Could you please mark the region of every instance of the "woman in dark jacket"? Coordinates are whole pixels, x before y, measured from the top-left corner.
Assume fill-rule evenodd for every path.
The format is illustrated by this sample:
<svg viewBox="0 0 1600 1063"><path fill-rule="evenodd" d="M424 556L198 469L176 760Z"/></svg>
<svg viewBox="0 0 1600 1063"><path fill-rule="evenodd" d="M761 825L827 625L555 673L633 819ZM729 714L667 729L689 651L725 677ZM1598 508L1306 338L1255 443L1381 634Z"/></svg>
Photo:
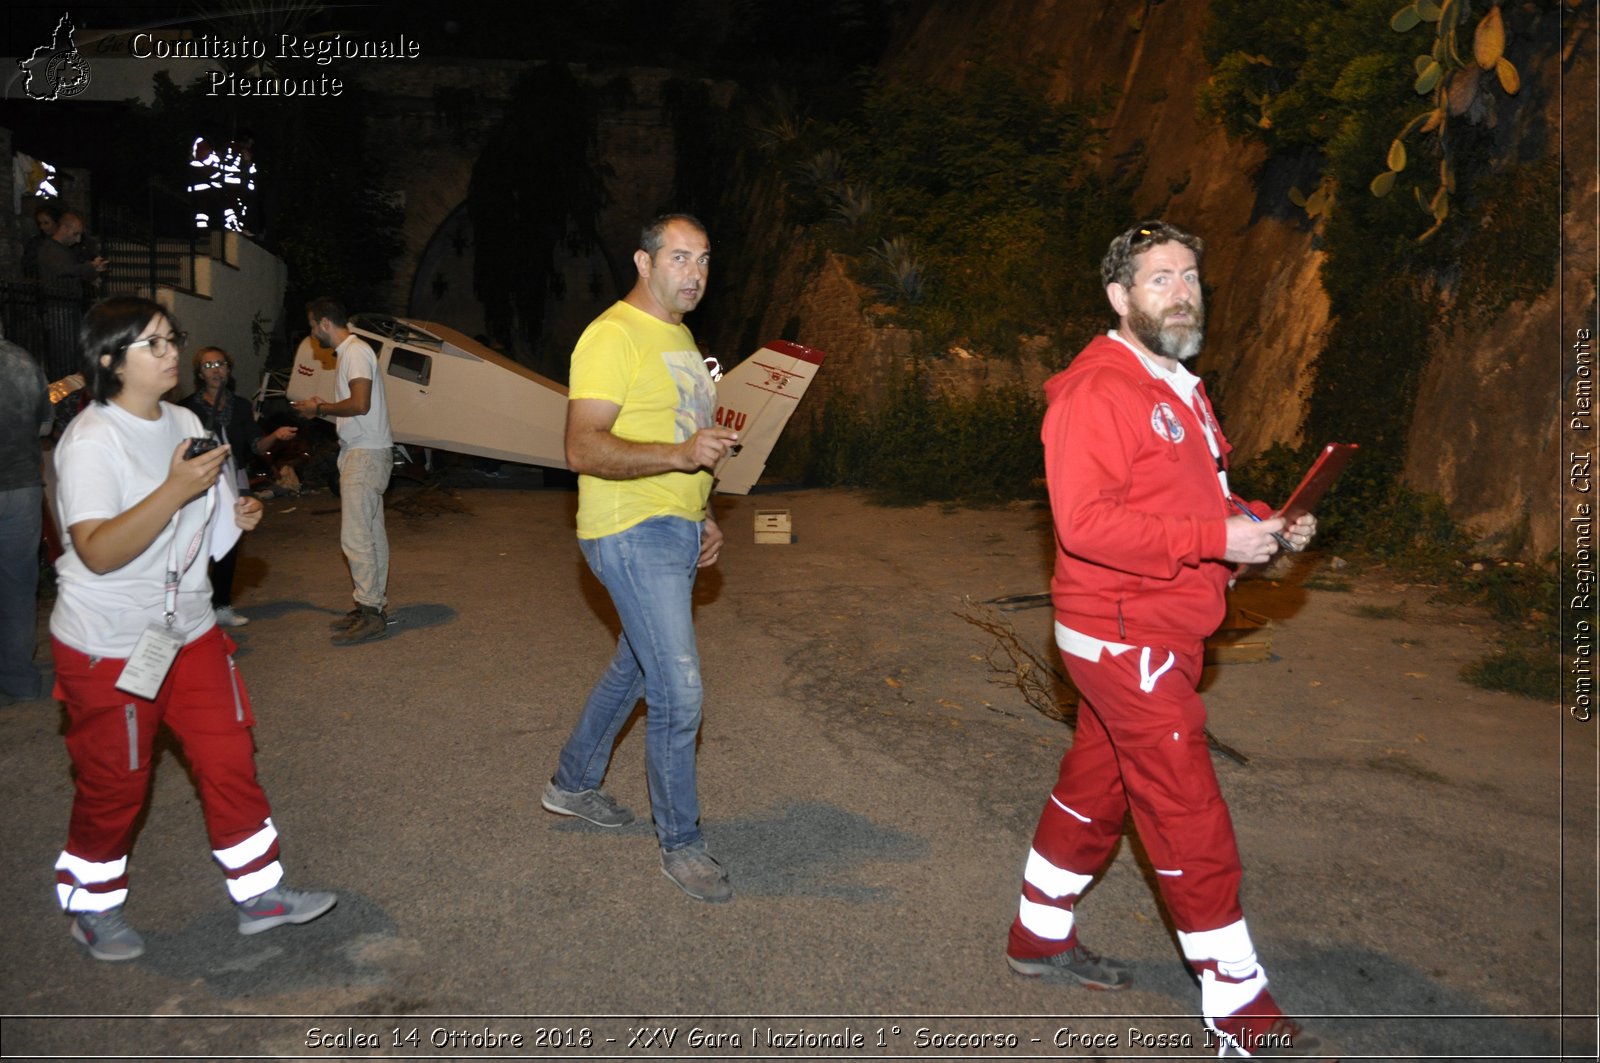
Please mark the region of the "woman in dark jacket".
<svg viewBox="0 0 1600 1063"><path fill-rule="evenodd" d="M193 359L195 391L180 402L198 415L206 429L232 448L233 464L241 497L248 494L248 465L252 456L266 454L279 442L294 438L298 430L289 425L264 435L255 421L250 404L235 393L232 387L232 358L222 348L212 346L198 350ZM211 574L214 608L219 626L232 628L244 626L249 620L233 611L231 589L239 552L237 543L224 557L213 564Z"/></svg>

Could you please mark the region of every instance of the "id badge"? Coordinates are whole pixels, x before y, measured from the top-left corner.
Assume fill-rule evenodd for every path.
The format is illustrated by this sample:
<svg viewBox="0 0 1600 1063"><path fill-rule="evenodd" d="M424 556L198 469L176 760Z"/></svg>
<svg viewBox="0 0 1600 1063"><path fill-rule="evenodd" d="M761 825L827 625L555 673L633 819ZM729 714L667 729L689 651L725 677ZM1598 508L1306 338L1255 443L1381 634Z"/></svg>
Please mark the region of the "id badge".
<svg viewBox="0 0 1600 1063"><path fill-rule="evenodd" d="M184 643L184 639L163 623L153 622L144 631L126 662L115 685L116 689L146 700L154 700Z"/></svg>

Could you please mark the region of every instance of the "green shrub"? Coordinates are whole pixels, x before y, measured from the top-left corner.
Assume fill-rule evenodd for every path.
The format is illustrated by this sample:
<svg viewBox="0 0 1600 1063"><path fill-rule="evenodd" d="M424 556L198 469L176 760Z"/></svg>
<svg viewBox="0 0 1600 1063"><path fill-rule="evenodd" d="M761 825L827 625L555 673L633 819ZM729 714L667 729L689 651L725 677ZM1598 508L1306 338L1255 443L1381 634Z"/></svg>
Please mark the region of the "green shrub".
<svg viewBox="0 0 1600 1063"><path fill-rule="evenodd" d="M1558 657L1553 651L1531 651L1518 648L1499 651L1462 669L1461 676L1466 682L1484 689L1499 691L1542 700L1559 700Z"/></svg>
<svg viewBox="0 0 1600 1063"><path fill-rule="evenodd" d="M892 504L918 504L928 501L994 502L1042 496L1043 454L1038 430L1043 414L1042 397L1030 388L1014 387L982 392L970 399L933 394L921 374L913 373L892 386L885 400L876 408L864 410L846 398L831 397L814 417L805 447L804 465L806 482L821 486L854 486L868 489L881 501Z"/></svg>
<svg viewBox="0 0 1600 1063"><path fill-rule="evenodd" d="M1318 548L1345 552L1406 571L1421 579L1440 583L1458 578L1460 560L1472 552L1473 538L1451 518L1442 497L1415 491L1399 482L1394 470L1370 459L1365 451L1359 453L1317 508ZM1231 472L1230 483L1243 497L1263 499L1275 505L1285 502L1321 447L1310 445L1294 448L1278 444Z"/></svg>
<svg viewBox="0 0 1600 1063"><path fill-rule="evenodd" d="M1094 267L1110 240L1134 215L1130 192L1135 173L1112 179L1099 176L1096 155L1103 138L1093 123L1102 105L1086 101L1050 102L1046 87L1001 64L979 61L959 89L874 75L861 82L855 105L833 119L800 125L781 155L791 218L815 240L844 257L853 275L900 326L917 331L923 356L940 357L955 344L1014 359L1025 336L1046 336L1062 362L1108 320L1104 297Z"/></svg>
<svg viewBox="0 0 1600 1063"><path fill-rule="evenodd" d="M1390 491L1403 464L1421 374L1434 348L1457 329L1480 328L1512 303L1548 289L1555 275L1561 168L1537 124L1514 110L1539 106L1526 90L1511 103L1498 87L1485 88L1488 111L1449 117L1447 158L1440 159L1440 133L1419 130L1384 196L1370 189L1374 177L1394 160L1396 135L1436 105L1432 96L1417 93L1417 76L1439 21L1439 5L1428 0L1412 5L1396 0L1213 0L1202 44L1213 74L1199 97L1200 110L1235 137L1263 143L1278 165L1302 172L1304 187L1265 209L1302 203L1318 226L1322 283L1329 296L1330 322L1308 400L1306 433L1311 439L1356 441L1365 448L1359 462L1372 487ZM1376 553L1395 556L1420 546L1430 569L1453 538L1436 506L1414 497L1389 498L1374 490L1359 493L1363 510L1346 507L1336 528L1353 539L1370 529ZM1505 7L1507 36L1528 38L1538 19L1549 17L1556 0ZM1429 24L1408 33L1390 22L1403 9ZM1473 27L1490 6L1488 0L1462 0ZM1438 194L1451 204L1443 222L1433 199ZM1528 126L1519 136L1506 135L1512 120ZM1324 531L1336 531L1332 513ZM1419 243L1423 230L1437 234Z"/></svg>
<svg viewBox="0 0 1600 1063"><path fill-rule="evenodd" d="M1485 563L1479 571L1468 570L1460 582L1474 600L1483 604L1497 621L1520 626L1530 638L1553 647L1560 642L1561 590L1557 574L1557 557L1553 554L1542 563Z"/></svg>
<svg viewBox="0 0 1600 1063"><path fill-rule="evenodd" d="M1297 448L1276 442L1267 450L1230 470L1229 475L1230 485L1240 496L1251 499L1262 499L1276 505L1285 501L1303 476L1315 455L1317 449L1308 444ZM1325 535L1328 529L1324 528L1320 532Z"/></svg>
<svg viewBox="0 0 1600 1063"><path fill-rule="evenodd" d="M1555 555L1541 562L1472 561L1474 538L1450 517L1442 499L1400 485L1390 470L1363 464L1358 457L1325 498L1318 512L1318 547L1380 564L1408 578L1441 585L1449 597L1483 606L1500 626L1502 649L1462 669L1462 679L1479 687L1542 699L1557 698L1556 674L1560 659L1560 592ZM1236 469L1229 480L1240 494L1277 503L1286 499L1314 455L1315 447L1292 448L1279 445ZM1305 583L1310 589L1349 591L1348 581L1324 578ZM1377 619L1401 615L1403 610L1371 606L1358 608L1358 614Z"/></svg>
<svg viewBox="0 0 1600 1063"><path fill-rule="evenodd" d="M1535 298L1552 284L1560 252L1560 199L1564 177L1559 156L1553 155L1483 178L1468 206L1476 221L1462 249L1460 283L1456 304L1466 325L1481 328L1515 301Z"/></svg>
<svg viewBox="0 0 1600 1063"><path fill-rule="evenodd" d="M1560 627L1561 605L1557 555L1552 554L1541 563L1483 562L1477 570L1467 569L1455 585L1471 600L1483 605L1502 628L1502 649L1462 670L1463 679L1477 686L1545 700L1559 699L1558 675L1563 664Z"/></svg>

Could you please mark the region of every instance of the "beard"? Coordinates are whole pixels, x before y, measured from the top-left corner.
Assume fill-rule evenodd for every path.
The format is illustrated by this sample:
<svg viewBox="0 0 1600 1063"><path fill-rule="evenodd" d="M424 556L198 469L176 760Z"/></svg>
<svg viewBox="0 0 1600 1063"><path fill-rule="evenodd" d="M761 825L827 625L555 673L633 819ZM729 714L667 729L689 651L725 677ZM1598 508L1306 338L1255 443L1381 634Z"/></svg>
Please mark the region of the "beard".
<svg viewBox="0 0 1600 1063"><path fill-rule="evenodd" d="M1164 324L1137 304L1130 301L1128 320L1130 329L1145 347L1159 356L1184 362L1198 354L1203 342L1205 318L1203 304L1180 304L1166 311L1169 315L1179 311L1186 312L1193 321L1188 324Z"/></svg>

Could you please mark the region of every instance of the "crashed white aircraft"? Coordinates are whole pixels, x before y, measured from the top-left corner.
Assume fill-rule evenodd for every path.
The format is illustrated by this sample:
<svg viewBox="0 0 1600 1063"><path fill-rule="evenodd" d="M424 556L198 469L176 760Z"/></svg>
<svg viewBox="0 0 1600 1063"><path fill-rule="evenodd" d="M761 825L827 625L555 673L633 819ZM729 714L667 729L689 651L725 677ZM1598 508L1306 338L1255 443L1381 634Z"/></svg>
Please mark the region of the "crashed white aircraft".
<svg viewBox="0 0 1600 1063"><path fill-rule="evenodd" d="M567 469L563 441L568 389L458 332L436 323L360 313L351 317L349 328L369 342L377 353L395 442L550 468ZM715 423L738 431L740 447L716 469L718 492L746 495L762 474L768 455L825 356L823 352L782 340L769 342L718 380ZM309 337L298 348L285 391L289 400L334 395L335 354Z"/></svg>

